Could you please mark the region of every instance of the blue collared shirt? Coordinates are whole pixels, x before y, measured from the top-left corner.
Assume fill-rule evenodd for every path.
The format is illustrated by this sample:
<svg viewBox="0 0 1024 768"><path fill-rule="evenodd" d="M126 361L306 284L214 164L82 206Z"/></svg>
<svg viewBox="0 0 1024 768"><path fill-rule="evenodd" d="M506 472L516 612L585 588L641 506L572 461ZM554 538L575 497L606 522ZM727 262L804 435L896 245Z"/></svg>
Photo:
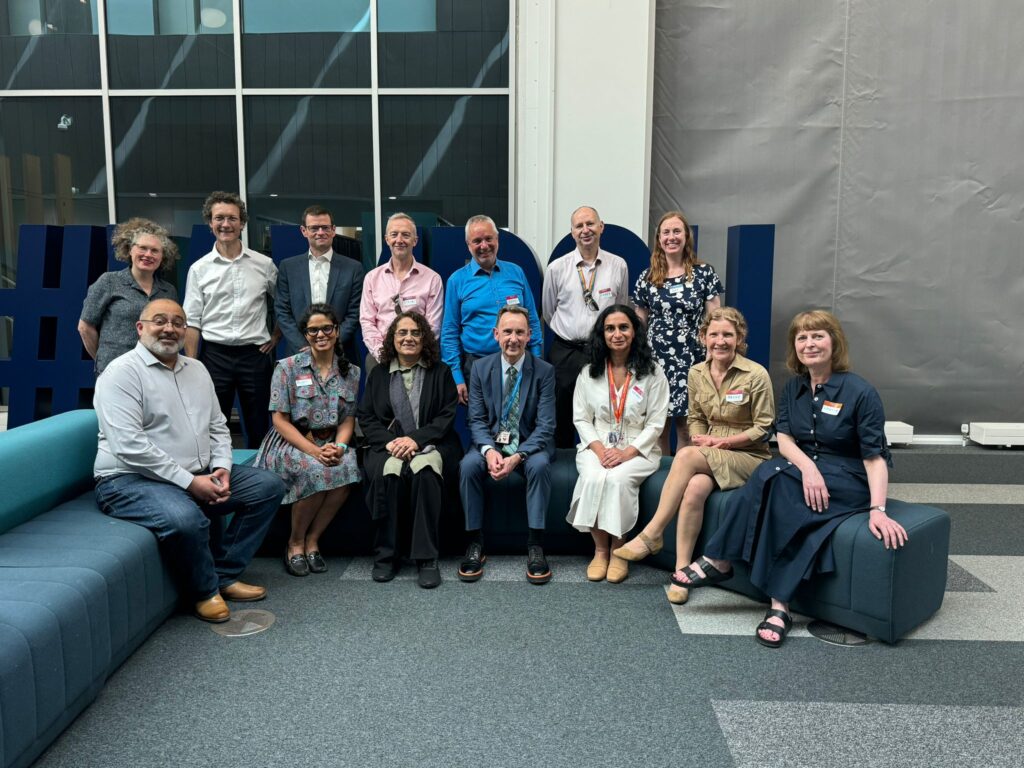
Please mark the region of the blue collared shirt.
<svg viewBox="0 0 1024 768"><path fill-rule="evenodd" d="M452 274L445 289L445 304L441 338L442 359L450 368L457 385L467 383L462 373L461 358L463 351L477 357L499 352L499 347L493 336L498 310L507 304L519 304L530 312L531 340L527 348L536 356L541 357L543 333L532 293L522 269L514 263L497 260L493 272L489 274L480 267L474 259Z"/></svg>

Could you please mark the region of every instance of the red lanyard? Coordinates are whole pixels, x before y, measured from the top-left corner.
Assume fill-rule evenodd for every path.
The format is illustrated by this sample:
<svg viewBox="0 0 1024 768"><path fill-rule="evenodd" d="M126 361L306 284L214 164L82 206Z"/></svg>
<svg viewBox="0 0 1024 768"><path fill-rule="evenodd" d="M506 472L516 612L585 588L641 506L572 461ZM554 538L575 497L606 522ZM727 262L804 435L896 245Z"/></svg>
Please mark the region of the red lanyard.
<svg viewBox="0 0 1024 768"><path fill-rule="evenodd" d="M607 375L609 386L609 406L613 413L616 427L621 424L625 405L631 379L631 372L627 371L626 378L622 390L621 396L616 405L615 396L615 386L612 368L610 360L607 363Z"/></svg>

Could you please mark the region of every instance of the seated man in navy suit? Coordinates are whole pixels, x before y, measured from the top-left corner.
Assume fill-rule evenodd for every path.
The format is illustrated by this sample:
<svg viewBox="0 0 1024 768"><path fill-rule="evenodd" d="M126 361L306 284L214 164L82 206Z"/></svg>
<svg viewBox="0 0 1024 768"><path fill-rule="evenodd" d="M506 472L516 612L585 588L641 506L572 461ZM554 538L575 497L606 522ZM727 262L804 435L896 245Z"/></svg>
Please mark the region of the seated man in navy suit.
<svg viewBox="0 0 1024 768"><path fill-rule="evenodd" d="M340 321L340 337L350 360L354 360L354 338L359 325L359 311L365 269L358 262L334 252L332 247L335 231L332 213L321 206L313 204L303 212L301 231L309 243L309 252L282 260L279 266L275 302L275 310L279 326L286 340L286 353L289 357L310 344L299 330L298 323L307 308L313 303L327 303L333 307Z"/></svg>
<svg viewBox="0 0 1024 768"><path fill-rule="evenodd" d="M553 367L527 350L531 335L529 310L519 305L506 305L500 309L493 334L501 351L479 359L472 367L470 378L468 421L471 433L471 447L461 462L460 490L469 544L458 574L462 581L477 581L482 575L486 557L483 550L482 529L485 477L500 482L515 470L525 473L527 488L528 551L527 580L536 585L550 581L551 573L542 548L542 538L550 491L549 464L554 455L555 392Z"/></svg>

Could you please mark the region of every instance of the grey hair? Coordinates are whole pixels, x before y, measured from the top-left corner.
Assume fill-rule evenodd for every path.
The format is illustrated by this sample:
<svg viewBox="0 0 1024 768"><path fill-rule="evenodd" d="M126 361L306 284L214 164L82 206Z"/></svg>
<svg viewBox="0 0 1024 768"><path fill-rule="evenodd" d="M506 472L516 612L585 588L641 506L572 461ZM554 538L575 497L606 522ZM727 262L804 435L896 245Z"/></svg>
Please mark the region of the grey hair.
<svg viewBox="0 0 1024 768"><path fill-rule="evenodd" d="M572 213L570 217L570 223L572 220L579 211L586 209L593 211L598 221L602 221L600 215L596 208L590 205L582 205L575 209Z"/></svg>
<svg viewBox="0 0 1024 768"><path fill-rule="evenodd" d="M465 237L467 244L469 240L470 229L473 225L481 223L488 223L494 229L497 234L498 228L493 219L486 215L480 214L470 217L467 221L465 227Z"/></svg>
<svg viewBox="0 0 1024 768"><path fill-rule="evenodd" d="M389 216L385 226L385 230L389 227L392 222L397 219L403 219L408 221L413 224L414 230L416 226L414 219L408 214L403 212L396 212Z"/></svg>
<svg viewBox="0 0 1024 768"><path fill-rule="evenodd" d="M114 256L119 261L131 263L131 249L142 235L150 235L156 237L160 242L163 253L160 270L164 272L171 272L179 254L177 246L170 237L168 230L153 221L144 218L134 217L118 225L111 240L114 250Z"/></svg>

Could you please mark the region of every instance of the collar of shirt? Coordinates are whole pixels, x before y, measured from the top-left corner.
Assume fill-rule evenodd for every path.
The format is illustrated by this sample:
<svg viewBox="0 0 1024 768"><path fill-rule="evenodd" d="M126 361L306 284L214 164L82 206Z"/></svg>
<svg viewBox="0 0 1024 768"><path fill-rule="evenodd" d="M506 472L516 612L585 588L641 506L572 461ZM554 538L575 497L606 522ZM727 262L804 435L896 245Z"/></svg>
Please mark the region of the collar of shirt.
<svg viewBox="0 0 1024 768"><path fill-rule="evenodd" d="M518 375L522 375L524 363L526 358L526 353L524 353L514 365L509 363L505 358L503 354L499 353L501 355L502 373L502 381L505 381L508 374L508 369L511 367L515 367Z"/></svg>
<svg viewBox="0 0 1024 768"><path fill-rule="evenodd" d="M411 370L414 366L419 366L425 369L426 368L421 357L418 361L409 367L402 367L398 359L396 358L391 361L389 368L389 373L393 373L397 371L404 372Z"/></svg>
<svg viewBox="0 0 1024 768"><path fill-rule="evenodd" d="M477 276L482 273L485 275L489 275L479 264L473 256L467 266L471 271L472 275ZM497 259L493 268L491 274L501 271L501 262Z"/></svg>
<svg viewBox="0 0 1024 768"><path fill-rule="evenodd" d="M312 253L312 251L308 251L307 254L310 261L316 263L325 263L330 264L333 256L333 251L329 251L322 256L318 256Z"/></svg>
<svg viewBox="0 0 1024 768"><path fill-rule="evenodd" d="M384 265L385 269L385 273L394 274L394 270L392 264L393 263L391 259ZM418 262L414 259L410 268L408 274L418 273Z"/></svg>
<svg viewBox="0 0 1024 768"><path fill-rule="evenodd" d="M574 263L576 267L588 267L592 268L595 267L602 262L602 257L603 251L599 249L596 257L593 262L587 262L584 258L578 246L575 252L576 257Z"/></svg>
<svg viewBox="0 0 1024 768"><path fill-rule="evenodd" d="M233 259L230 259L224 256L214 247L211 253L214 259L227 264L233 263L243 258L246 258L250 256L249 250L243 247L239 255Z"/></svg>
<svg viewBox="0 0 1024 768"><path fill-rule="evenodd" d="M835 396L846 377L846 373L833 371L828 379L822 386L822 390L826 396L831 397ZM812 390L809 374L803 374L800 378L800 384L798 396L805 391L810 393Z"/></svg>
<svg viewBox="0 0 1024 768"><path fill-rule="evenodd" d="M172 371L177 374L186 365L187 357L180 353L178 355L173 370L157 357L140 341L136 344L135 351L143 360L147 366L159 365Z"/></svg>
<svg viewBox="0 0 1024 768"><path fill-rule="evenodd" d="M319 380L319 371L314 362L310 351L305 350L295 354L295 368L308 368L314 375L314 379ZM335 376L340 374L338 368L337 357L336 354L332 360L331 369L326 381L328 381Z"/></svg>

